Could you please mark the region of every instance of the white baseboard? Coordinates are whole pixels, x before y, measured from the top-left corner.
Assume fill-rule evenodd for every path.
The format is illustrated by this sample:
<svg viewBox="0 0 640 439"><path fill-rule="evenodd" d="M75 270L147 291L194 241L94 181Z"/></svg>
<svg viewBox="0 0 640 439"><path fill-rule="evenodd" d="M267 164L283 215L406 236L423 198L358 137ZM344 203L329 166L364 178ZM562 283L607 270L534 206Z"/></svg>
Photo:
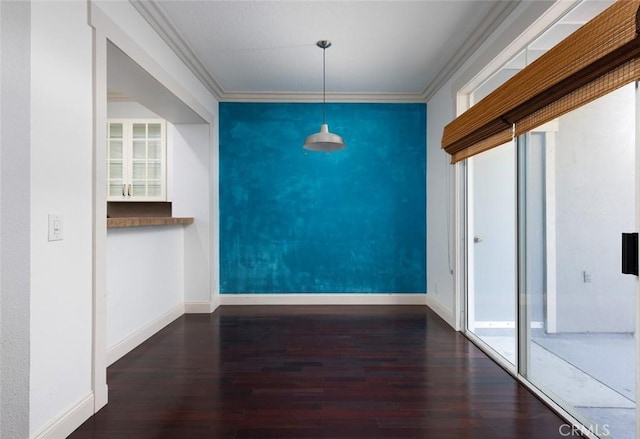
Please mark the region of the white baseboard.
<svg viewBox="0 0 640 439"><path fill-rule="evenodd" d="M94 408L93 412L96 413L102 408L107 405L108 401L108 386L105 382L101 388L94 389Z"/></svg>
<svg viewBox="0 0 640 439"><path fill-rule="evenodd" d="M65 439L82 424L94 414L94 400L93 391L63 414L51 422L36 435L35 434L34 439Z"/></svg>
<svg viewBox="0 0 640 439"><path fill-rule="evenodd" d="M221 300L220 298L221 296L219 292L214 294L213 299L212 306L214 312L221 304Z"/></svg>
<svg viewBox="0 0 640 439"><path fill-rule="evenodd" d="M139 330L133 333L113 346L107 349L107 365L110 365L128 353L176 319L184 314L185 310L185 305L181 302L180 304L148 324Z"/></svg>
<svg viewBox="0 0 640 439"><path fill-rule="evenodd" d="M371 294L220 294L220 305L426 305L426 294L387 294L373 293Z"/></svg>
<svg viewBox="0 0 640 439"><path fill-rule="evenodd" d="M455 317L453 313L445 308L438 302L432 298L430 294L426 294L426 305L432 310L448 324L455 329L456 327L455 321Z"/></svg>
<svg viewBox="0 0 640 439"><path fill-rule="evenodd" d="M215 308L211 302L184 302L184 310L185 314L209 314L213 312Z"/></svg>

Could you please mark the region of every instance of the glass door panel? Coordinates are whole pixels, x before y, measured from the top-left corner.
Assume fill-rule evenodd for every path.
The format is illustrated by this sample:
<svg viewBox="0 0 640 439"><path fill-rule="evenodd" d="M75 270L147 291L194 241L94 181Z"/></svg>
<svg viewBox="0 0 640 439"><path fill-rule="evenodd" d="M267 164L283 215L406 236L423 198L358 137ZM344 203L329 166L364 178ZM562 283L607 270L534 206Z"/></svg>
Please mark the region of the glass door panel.
<svg viewBox="0 0 640 439"><path fill-rule="evenodd" d="M472 158L468 162L468 246L467 251L469 272L467 304L467 331L475 335L511 364L515 364L516 352L515 300L516 296L516 243L515 148L512 142L493 149Z"/></svg>
<svg viewBox="0 0 640 439"><path fill-rule="evenodd" d="M636 231L635 140L636 108L634 83L569 113L527 135L521 152L524 158L524 231L525 259L523 263L525 279L524 323L526 363L520 370L523 375L599 436L636 438L635 352L635 320L637 277L621 273L621 233Z"/></svg>
<svg viewBox="0 0 640 439"><path fill-rule="evenodd" d="M125 181L123 143L124 140L123 123L108 123L108 137L107 141L108 149L108 155L107 159L108 167L107 171L108 187L108 196L113 197L124 196L124 183Z"/></svg>

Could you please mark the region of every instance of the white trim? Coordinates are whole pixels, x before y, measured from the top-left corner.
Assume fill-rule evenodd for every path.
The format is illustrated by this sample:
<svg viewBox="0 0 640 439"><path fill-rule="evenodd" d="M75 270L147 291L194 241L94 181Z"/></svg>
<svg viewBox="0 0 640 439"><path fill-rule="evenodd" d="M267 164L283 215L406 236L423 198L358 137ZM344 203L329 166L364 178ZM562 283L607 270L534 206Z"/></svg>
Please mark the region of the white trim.
<svg viewBox="0 0 640 439"><path fill-rule="evenodd" d="M185 310L185 305L181 303L175 307L137 331L131 334L111 347L107 351L107 364L110 365L124 356L172 322L184 314Z"/></svg>
<svg viewBox="0 0 640 439"><path fill-rule="evenodd" d="M34 436L34 439L63 439L69 436L75 430L94 414L94 394L91 392L76 404L60 416L52 421L43 428L38 434Z"/></svg>
<svg viewBox="0 0 640 439"><path fill-rule="evenodd" d="M640 91L638 88L639 84L636 80L635 99L636 120L635 127L636 140L635 149L635 222L636 231L640 231L640 152ZM635 337L636 341L635 370L635 376L636 380L635 387L635 395L640 394L640 337ZM635 287L635 329L637 335L640 330L640 282L636 276ZM636 412L635 410L636 419L640 419L640 404L636 404ZM640 437L640 429L636 428L636 438Z"/></svg>
<svg viewBox="0 0 640 439"><path fill-rule="evenodd" d="M461 188L466 196L466 208L464 212L466 215L466 227L461 230L465 237L464 243L465 247L461 252L461 258L465 257L466 277L468 281L466 285L466 296L463 295L465 313L464 316L465 320L461 326L470 332L474 332L476 319L475 314L476 309L475 302L475 240L474 236L475 216L473 215L475 202L474 193L472 186L474 182L474 166L475 162L472 160L466 160L466 178L464 182L465 187Z"/></svg>
<svg viewBox="0 0 640 439"><path fill-rule="evenodd" d="M454 314L448 310L447 310L439 303L435 300L431 298L428 293L426 296L426 306L433 311L448 324L455 330L460 330L456 326L456 318Z"/></svg>
<svg viewBox="0 0 640 439"><path fill-rule="evenodd" d="M209 127L210 162L209 183L209 237L208 241L209 247L208 251L209 261L209 299L214 311L220 304L219 294L220 292L220 225L219 202L219 130L216 121L216 125L211 124ZM219 120L219 108L217 105L214 115L215 119Z"/></svg>
<svg viewBox="0 0 640 439"><path fill-rule="evenodd" d="M221 295L220 293L216 291L213 296L213 300L211 303L211 305L214 312L220 305L221 307Z"/></svg>
<svg viewBox="0 0 640 439"><path fill-rule="evenodd" d="M557 245L556 234L556 188L555 133L551 131L545 132L545 149L546 153L545 174L545 194L546 216L545 220L546 236L546 311L547 326L546 329L548 333L557 333L557 256L556 249Z"/></svg>
<svg viewBox="0 0 640 439"><path fill-rule="evenodd" d="M323 97L322 93L294 92L226 92L220 99L221 102L284 102L288 103L295 102L310 102L315 103L322 102ZM327 102L334 102L346 103L350 102L361 103L426 103L423 94L409 93L370 93L326 93Z"/></svg>
<svg viewBox="0 0 640 439"><path fill-rule="evenodd" d="M454 315L453 326L456 331L464 331L466 323L465 321L467 313L466 311L465 292L468 275L466 271L467 264L466 255L466 217L465 213L466 173L466 161L460 161L454 165L454 187L453 185L454 209L453 216L455 221L454 226L454 262L452 275L454 280L454 304L453 302Z"/></svg>
<svg viewBox="0 0 640 439"><path fill-rule="evenodd" d="M107 237L106 216L107 194L104 189L107 184L107 154L106 135L107 105L106 97L107 89L107 38L101 29L93 27L93 107L94 111L93 124L93 156L92 160L93 182L92 192L93 196L93 215L92 222L93 226L92 265L92 368L91 372L94 407L92 411L96 412L106 405L108 401L108 390L106 372L107 365L106 318L106 298L107 284L106 255Z"/></svg>
<svg viewBox="0 0 640 439"><path fill-rule="evenodd" d="M427 294L397 294L373 293L371 294L220 294L220 301L221 305L426 305Z"/></svg>
<svg viewBox="0 0 640 439"><path fill-rule="evenodd" d="M184 302L184 314L208 314L212 313L215 309L214 304L210 302Z"/></svg>

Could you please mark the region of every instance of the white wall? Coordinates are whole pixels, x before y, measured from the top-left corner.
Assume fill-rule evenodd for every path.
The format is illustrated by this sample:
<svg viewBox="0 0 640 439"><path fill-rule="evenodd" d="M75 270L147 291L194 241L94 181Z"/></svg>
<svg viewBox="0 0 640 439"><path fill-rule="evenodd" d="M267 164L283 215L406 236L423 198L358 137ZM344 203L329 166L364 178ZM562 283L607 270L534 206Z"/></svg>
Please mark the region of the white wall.
<svg viewBox="0 0 640 439"><path fill-rule="evenodd" d="M137 102L127 101L121 102L108 102L107 107L107 118L120 118L124 119L131 118L161 118L157 114Z"/></svg>
<svg viewBox="0 0 640 439"><path fill-rule="evenodd" d="M450 156L440 148L441 137L444 126L455 117L452 95L449 88L445 86L427 103L427 266L428 292L427 296L428 304L453 326L455 326L454 311L454 259L456 252L454 241L454 168L450 163Z"/></svg>
<svg viewBox="0 0 640 439"><path fill-rule="evenodd" d="M184 299L188 312L191 304L201 304L207 308L212 301L211 279L212 273L210 242L211 227L211 204L213 195L209 189L211 172L210 143L210 126L203 125L172 125L168 134L173 151L171 168L172 206L174 216L194 217L194 224L185 227L184 255L185 271Z"/></svg>
<svg viewBox="0 0 640 439"><path fill-rule="evenodd" d="M29 436L29 380L30 288L29 284L30 268L29 198L30 184L30 48L30 2L0 2L0 438L21 438Z"/></svg>
<svg viewBox="0 0 640 439"><path fill-rule="evenodd" d="M31 221L31 359L30 382L30 433L33 437L55 419L91 394L92 280L92 122L92 34L87 22L87 3L71 1L67 2L33 2L31 20ZM64 237L62 241L49 242L47 238L48 213L63 215Z"/></svg>
<svg viewBox="0 0 640 439"><path fill-rule="evenodd" d="M107 348L110 352L120 343L126 343L126 339L133 336L145 327L181 306L184 296L184 263L183 252L184 246L183 225L113 229L108 230L107 264Z"/></svg>

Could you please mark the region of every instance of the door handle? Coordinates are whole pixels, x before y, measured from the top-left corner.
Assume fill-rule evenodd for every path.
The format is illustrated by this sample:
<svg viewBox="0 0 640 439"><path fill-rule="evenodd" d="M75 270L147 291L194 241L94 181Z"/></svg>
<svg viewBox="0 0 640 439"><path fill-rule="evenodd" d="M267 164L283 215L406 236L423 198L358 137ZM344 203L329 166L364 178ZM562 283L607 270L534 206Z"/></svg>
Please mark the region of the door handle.
<svg viewBox="0 0 640 439"><path fill-rule="evenodd" d="M638 233L622 233L622 274L630 274L638 276Z"/></svg>
<svg viewBox="0 0 640 439"><path fill-rule="evenodd" d="M473 241L475 243L479 243L483 242L483 238L482 238L478 236L474 236Z"/></svg>

